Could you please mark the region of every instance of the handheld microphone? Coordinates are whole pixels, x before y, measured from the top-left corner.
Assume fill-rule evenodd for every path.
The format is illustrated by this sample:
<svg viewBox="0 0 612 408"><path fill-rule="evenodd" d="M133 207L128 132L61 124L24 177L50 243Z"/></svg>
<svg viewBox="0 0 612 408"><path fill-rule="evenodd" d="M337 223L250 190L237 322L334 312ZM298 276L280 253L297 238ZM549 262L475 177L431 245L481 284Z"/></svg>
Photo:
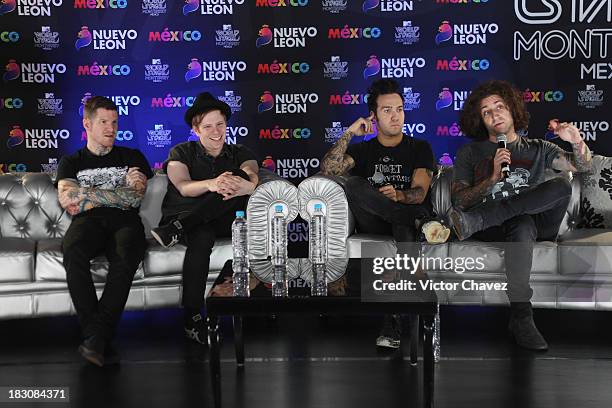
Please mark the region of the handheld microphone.
<svg viewBox="0 0 612 408"><path fill-rule="evenodd" d="M507 149L507 136L504 134L499 134L496 136L498 147L499 148ZM508 178L510 174L510 170L509 163L504 162L501 169L503 178Z"/></svg>
<svg viewBox="0 0 612 408"><path fill-rule="evenodd" d="M373 175L371 180L375 187L382 187L389 184L385 182L385 178L383 173L378 171L375 171Z"/></svg>

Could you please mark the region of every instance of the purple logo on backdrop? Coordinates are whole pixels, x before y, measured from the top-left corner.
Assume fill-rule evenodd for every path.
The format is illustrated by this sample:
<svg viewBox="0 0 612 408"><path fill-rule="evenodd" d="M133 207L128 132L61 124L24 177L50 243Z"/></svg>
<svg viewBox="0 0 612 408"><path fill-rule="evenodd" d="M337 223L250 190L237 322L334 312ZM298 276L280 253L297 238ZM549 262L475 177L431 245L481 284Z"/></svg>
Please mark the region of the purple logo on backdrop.
<svg viewBox="0 0 612 408"><path fill-rule="evenodd" d="M450 91L449 88L443 88L443 90L439 93L438 100L437 102L436 100L436 110L439 111L452 105L453 99L453 95Z"/></svg>
<svg viewBox="0 0 612 408"><path fill-rule="evenodd" d="M20 74L20 68L18 64L17 64L15 60L11 59L6 66L6 71L4 75L3 74L3 79L4 81L8 81L13 80L18 78Z"/></svg>
<svg viewBox="0 0 612 408"><path fill-rule="evenodd" d="M200 77L202 73L202 67L197 58L192 58L191 62L187 65L188 70L185 74L185 78L186 82L188 82L193 79Z"/></svg>
<svg viewBox="0 0 612 408"><path fill-rule="evenodd" d="M75 43L75 47L78 51L82 48L90 45L92 41L92 36L87 26L82 26L80 31L78 32L77 36L78 38Z"/></svg>
<svg viewBox="0 0 612 408"><path fill-rule="evenodd" d="M81 100L81 104L79 108L79 114L82 118L84 114L84 106L88 99L90 99L92 96L93 95L89 92L86 92Z"/></svg>
<svg viewBox="0 0 612 408"><path fill-rule="evenodd" d="M272 109L274 105L274 98L270 91L264 91L264 93L260 98L260 103L258 106L258 113L261 113Z"/></svg>
<svg viewBox="0 0 612 408"><path fill-rule="evenodd" d="M186 15L195 11L199 8L200 4L199 0L185 0L185 4L183 7L183 15L187 16Z"/></svg>
<svg viewBox="0 0 612 408"><path fill-rule="evenodd" d="M0 15L6 14L11 12L15 10L16 6L16 0L1 0L0 3Z"/></svg>
<svg viewBox="0 0 612 408"><path fill-rule="evenodd" d="M366 63L366 67L363 72L363 76L365 80L366 79L371 76L373 76L379 73L380 71L380 63L376 56L372 54L372 57L371 55Z"/></svg>
<svg viewBox="0 0 612 408"><path fill-rule="evenodd" d="M273 172L276 172L276 166L274 161L272 158L272 156L266 156L262 163L262 167L263 167Z"/></svg>
<svg viewBox="0 0 612 408"><path fill-rule="evenodd" d="M362 9L365 14L368 10L369 10L373 9L379 6L380 2L380 0L366 0L363 2Z"/></svg>
<svg viewBox="0 0 612 408"><path fill-rule="evenodd" d="M200 140L198 135L191 129L187 141L198 141Z"/></svg>
<svg viewBox="0 0 612 408"><path fill-rule="evenodd" d="M443 153L443 154L439 159L438 163L443 166L453 166L453 161L449 154L450 153Z"/></svg>
<svg viewBox="0 0 612 408"><path fill-rule="evenodd" d="M438 45L442 43L443 42L450 40L453 34L453 31L451 26L448 21L443 21L441 25L440 25L438 29L438 33L435 38L436 45Z"/></svg>
<svg viewBox="0 0 612 408"><path fill-rule="evenodd" d="M21 130L19 125L14 125L12 130L9 133L9 138L7 141L7 145L9 148L13 148L23 143L25 137L23 131Z"/></svg>
<svg viewBox="0 0 612 408"><path fill-rule="evenodd" d="M269 26L264 24L258 33L258 37L256 41L256 47L259 48L268 44L272 41L272 31L269 27Z"/></svg>

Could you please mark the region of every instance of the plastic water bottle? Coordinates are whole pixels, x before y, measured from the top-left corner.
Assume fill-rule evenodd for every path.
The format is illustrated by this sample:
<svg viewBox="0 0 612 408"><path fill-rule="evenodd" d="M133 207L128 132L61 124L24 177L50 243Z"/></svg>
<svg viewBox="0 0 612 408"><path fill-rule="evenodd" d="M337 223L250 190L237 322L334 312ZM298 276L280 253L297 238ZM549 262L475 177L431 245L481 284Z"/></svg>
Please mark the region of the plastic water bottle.
<svg viewBox="0 0 612 408"><path fill-rule="evenodd" d="M272 219L271 233L272 235L271 239L272 249L272 264L275 266L286 265L287 259L287 224L282 205L276 205L274 215Z"/></svg>
<svg viewBox="0 0 612 408"><path fill-rule="evenodd" d="M249 296L249 265L248 252L247 229L247 223L244 217L245 215L244 211L236 211L236 218L232 225L232 237L233 259L232 267L233 271L233 280L234 296Z"/></svg>
<svg viewBox="0 0 612 408"><path fill-rule="evenodd" d="M311 218L309 229L309 257L312 264L312 271L311 294L314 296L327 296L326 264L327 260L327 237L326 218L323 212L322 204L319 203L314 205L314 213Z"/></svg>
<svg viewBox="0 0 612 408"><path fill-rule="evenodd" d="M273 268L272 291L272 297L288 297L288 284L287 269L286 265L275 265Z"/></svg>

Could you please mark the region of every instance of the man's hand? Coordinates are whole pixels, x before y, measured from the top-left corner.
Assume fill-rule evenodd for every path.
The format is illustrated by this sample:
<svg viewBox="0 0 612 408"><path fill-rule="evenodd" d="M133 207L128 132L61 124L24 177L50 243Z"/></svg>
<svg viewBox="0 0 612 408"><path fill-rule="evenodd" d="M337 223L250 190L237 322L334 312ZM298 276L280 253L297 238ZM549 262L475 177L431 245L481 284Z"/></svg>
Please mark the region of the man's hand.
<svg viewBox="0 0 612 408"><path fill-rule="evenodd" d="M565 122L560 123L558 119L553 119L549 121L549 130L553 131L555 135L559 136L563 140L570 143L575 144L582 142L582 138L578 129L573 125L569 123Z"/></svg>
<svg viewBox="0 0 612 408"><path fill-rule="evenodd" d="M493 172L490 178L493 183L496 183L503 179L502 170L502 166L504 163L511 164L511 154L509 150L502 148L498 148L496 152L495 156L493 160Z"/></svg>
<svg viewBox="0 0 612 408"><path fill-rule="evenodd" d="M142 187L146 185L147 177L136 167L132 167L128 169L126 177L126 186L138 190L142 189Z"/></svg>
<svg viewBox="0 0 612 408"><path fill-rule="evenodd" d="M221 186L225 180L232 176L232 174L230 171L226 171L215 178L210 180L208 183L208 190L212 192L219 192L221 188Z"/></svg>
<svg viewBox="0 0 612 408"><path fill-rule="evenodd" d="M401 201L401 191L395 190L394 186L392 185L386 185L384 186L379 188L379 192L381 192L386 197L395 202L400 201Z"/></svg>
<svg viewBox="0 0 612 408"><path fill-rule="evenodd" d="M231 175L231 172L230 175L223 178L218 184L219 188L218 193L223 195L223 200L228 200L239 196L248 195L252 193L255 188L254 184L250 181L238 176Z"/></svg>
<svg viewBox="0 0 612 408"><path fill-rule="evenodd" d="M347 130L349 132L356 136L362 136L367 134L371 134L373 131L373 121L374 115L373 113L366 118L360 118L356 120L353 124L351 124Z"/></svg>

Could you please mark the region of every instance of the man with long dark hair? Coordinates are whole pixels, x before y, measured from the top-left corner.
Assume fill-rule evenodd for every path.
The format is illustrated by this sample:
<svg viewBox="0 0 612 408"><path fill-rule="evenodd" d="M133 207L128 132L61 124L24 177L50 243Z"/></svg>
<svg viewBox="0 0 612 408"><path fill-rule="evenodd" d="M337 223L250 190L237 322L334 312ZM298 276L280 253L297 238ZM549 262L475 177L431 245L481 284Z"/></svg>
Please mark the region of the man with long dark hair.
<svg viewBox="0 0 612 408"><path fill-rule="evenodd" d="M586 171L590 168L591 154L575 126L555 120L551 120L551 129L563 140L572 144L573 153L566 152L550 142L520 136L517 131L527 131L529 116L520 91L508 82L495 80L481 84L474 89L464 104L460 117L461 132L475 141L459 149L455 162L452 195L454 206L449 212L449 219L458 238L464 240L471 236L484 241L508 242L505 248L506 273L508 281L508 295L511 306L511 317L509 328L519 346L535 350L546 350L548 345L533 321L531 303L532 290L529 281L532 264L533 243L538 239L555 240L571 196L571 185L565 177L557 177L545 180L546 169L576 172ZM499 141L505 141L506 148L497 146Z"/></svg>

